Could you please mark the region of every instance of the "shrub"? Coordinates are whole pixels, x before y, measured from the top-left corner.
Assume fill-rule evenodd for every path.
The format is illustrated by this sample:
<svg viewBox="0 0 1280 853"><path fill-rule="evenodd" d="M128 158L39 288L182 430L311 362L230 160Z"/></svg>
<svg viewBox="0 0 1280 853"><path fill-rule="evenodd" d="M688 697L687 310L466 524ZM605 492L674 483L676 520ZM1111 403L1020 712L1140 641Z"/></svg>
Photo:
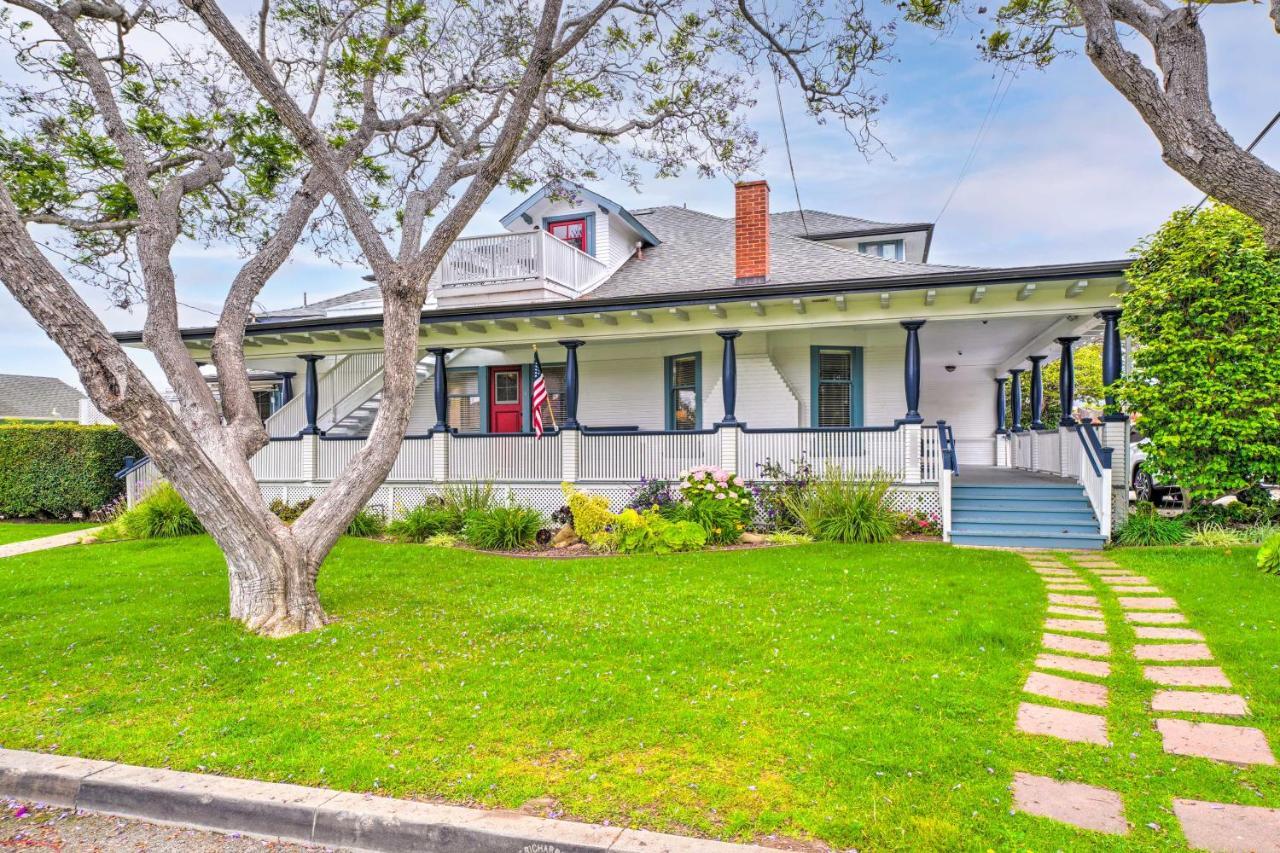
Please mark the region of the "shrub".
<svg viewBox="0 0 1280 853"><path fill-rule="evenodd" d="M562 491L572 516L574 531L583 540L590 544L592 537L601 532L615 521L615 517L611 511L607 498L601 495L592 495L578 491L570 483L562 483Z"/></svg>
<svg viewBox="0 0 1280 853"><path fill-rule="evenodd" d="M445 529L447 532L458 533L462 531L469 516L474 513L487 511L498 504L491 483L472 482L445 485L441 495L441 506L449 516L449 522Z"/></svg>
<svg viewBox="0 0 1280 853"><path fill-rule="evenodd" d="M541 514L533 508L513 503L473 512L467 517L463 533L466 540L475 547L493 550L515 550L531 547L543 522Z"/></svg>
<svg viewBox="0 0 1280 853"><path fill-rule="evenodd" d="M294 504L289 504L280 499L273 500L269 506L270 510L286 524L292 524L316 501L312 496Z"/></svg>
<svg viewBox="0 0 1280 853"><path fill-rule="evenodd" d="M1191 532L1187 538L1187 544L1206 547L1228 547L1242 544L1246 541L1244 536L1241 532L1215 524L1206 524Z"/></svg>
<svg viewBox="0 0 1280 853"><path fill-rule="evenodd" d="M754 516L754 496L738 476L712 466L700 466L683 473L674 490L679 497L666 513L673 520L694 522L706 531L709 541L716 544L736 543Z"/></svg>
<svg viewBox="0 0 1280 853"><path fill-rule="evenodd" d="M918 510L913 512L900 514L898 518L898 532L902 535L941 536L942 532L941 520L937 514Z"/></svg>
<svg viewBox="0 0 1280 853"><path fill-rule="evenodd" d="M792 545L807 544L814 541L812 537L806 534L798 533L790 531L778 531L768 535L767 540L770 543L776 545Z"/></svg>
<svg viewBox="0 0 1280 853"><path fill-rule="evenodd" d="M461 541L459 537L453 534L445 533L440 533L429 537L422 543L432 547L455 547Z"/></svg>
<svg viewBox="0 0 1280 853"><path fill-rule="evenodd" d="M1243 542L1247 544L1259 544L1267 541L1273 536L1280 535L1280 525L1273 523L1263 523L1246 528L1240 532Z"/></svg>
<svg viewBox="0 0 1280 853"><path fill-rule="evenodd" d="M422 543L442 534L455 535L461 531L461 523L454 529L455 515L445 508L442 502L426 502L409 510L400 518L393 520L387 527L387 532L396 539L403 542Z"/></svg>
<svg viewBox="0 0 1280 853"><path fill-rule="evenodd" d="M202 524L184 500L168 482L162 481L148 491L144 497L131 509L121 515L98 535L100 539L130 538L135 539L165 538L200 534L205 531Z"/></svg>
<svg viewBox="0 0 1280 853"><path fill-rule="evenodd" d="M114 477L126 457L141 455L137 445L114 426L83 426L72 424L0 424L0 517L34 517L39 516L68 517L76 513L86 513L112 501L124 489L124 481Z"/></svg>
<svg viewBox="0 0 1280 853"><path fill-rule="evenodd" d="M619 514L612 530L612 547L621 553L648 554L665 554L702 548L707 543L708 533L694 522L681 520L672 521L662 516L659 510L652 508L642 513L630 508Z"/></svg>
<svg viewBox="0 0 1280 853"><path fill-rule="evenodd" d="M758 514L765 529L779 531L793 531L802 525L788 507L787 496L794 496L807 485L814 475L812 467L808 461L803 459L792 460L790 469L772 460L768 460L759 466L762 480L755 489L759 509Z"/></svg>
<svg viewBox="0 0 1280 853"><path fill-rule="evenodd" d="M1257 558L1258 567L1268 573L1280 575L1280 534L1276 534L1267 540L1259 551Z"/></svg>
<svg viewBox="0 0 1280 853"><path fill-rule="evenodd" d="M1166 518L1159 515L1154 505L1147 503L1137 505L1126 521L1115 531L1114 539L1117 544L1131 546L1151 546L1174 545L1181 543L1187 536L1187 530L1184 522L1176 518Z"/></svg>
<svg viewBox="0 0 1280 853"><path fill-rule="evenodd" d="M353 518L345 531L347 535L365 538L373 538L381 535L386 527L381 516L367 509L361 509Z"/></svg>
<svg viewBox="0 0 1280 853"><path fill-rule="evenodd" d="M891 485L890 479L878 475L868 480L857 480L846 477L838 468L829 465L822 476L812 480L786 500L787 507L799 520L804 530L819 540L853 543L878 543L892 540L897 528L897 515L886 503Z"/></svg>
<svg viewBox="0 0 1280 853"><path fill-rule="evenodd" d="M652 480L642 479L640 486L633 490L628 500L627 507L642 512L656 506L660 511L669 508L678 499L672 488L672 484L665 480Z"/></svg>

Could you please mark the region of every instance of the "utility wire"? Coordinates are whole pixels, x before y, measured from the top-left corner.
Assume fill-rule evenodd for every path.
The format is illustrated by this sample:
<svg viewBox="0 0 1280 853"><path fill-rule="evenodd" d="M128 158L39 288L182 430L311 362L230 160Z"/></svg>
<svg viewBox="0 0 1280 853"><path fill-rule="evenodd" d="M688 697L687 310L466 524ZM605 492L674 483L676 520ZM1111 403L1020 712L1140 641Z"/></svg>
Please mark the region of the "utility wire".
<svg viewBox="0 0 1280 853"><path fill-rule="evenodd" d="M934 220L935 226L940 220L954 198L967 175L986 132L1008 93L1015 76L1007 66L1002 73L982 121L955 183Z"/></svg>
<svg viewBox="0 0 1280 853"><path fill-rule="evenodd" d="M779 74L777 67L772 65L777 103L788 163L794 190L797 206L805 236L809 236L804 208L801 201L788 132L780 89Z"/></svg>
<svg viewBox="0 0 1280 853"><path fill-rule="evenodd" d="M1278 111L1257 135L1245 150L1246 153L1251 153L1256 146L1276 125L1280 120L1280 111ZM1210 199L1207 193L1193 208L1192 213L1196 212Z"/></svg>

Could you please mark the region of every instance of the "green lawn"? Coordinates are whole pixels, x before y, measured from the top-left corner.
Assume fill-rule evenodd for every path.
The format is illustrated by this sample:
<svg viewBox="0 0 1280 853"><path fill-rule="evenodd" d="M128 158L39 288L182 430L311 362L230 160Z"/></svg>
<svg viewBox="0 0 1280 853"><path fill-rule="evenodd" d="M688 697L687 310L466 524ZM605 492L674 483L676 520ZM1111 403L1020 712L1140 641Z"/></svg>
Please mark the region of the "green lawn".
<svg viewBox="0 0 1280 853"><path fill-rule="evenodd" d="M0 545L44 537L81 529L86 529L97 525L89 522L0 522Z"/></svg>
<svg viewBox="0 0 1280 853"><path fill-rule="evenodd" d="M1123 792L1136 825L1128 849L1158 849L1181 841L1167 811L1172 794L1280 806L1280 770L1240 770L1160 754L1133 665L1119 665L1112 712L1115 748L1074 747L1013 732L1021 684L1035 656L1046 597L1039 580L1016 554L915 543L860 547L814 546L648 558L561 560L514 559L354 540L343 540L321 574L321 595L339 622L322 632L274 642L246 635L225 620L225 570L212 543L199 539L83 546L0 560L0 739L3 746L499 807L551 796L564 817L743 840L775 833L849 848L949 848L1118 849L1116 841L1010 813L1009 782L1017 769L1103 784ZM1250 553L1116 552L1179 597L1279 748L1280 582L1252 570Z"/></svg>

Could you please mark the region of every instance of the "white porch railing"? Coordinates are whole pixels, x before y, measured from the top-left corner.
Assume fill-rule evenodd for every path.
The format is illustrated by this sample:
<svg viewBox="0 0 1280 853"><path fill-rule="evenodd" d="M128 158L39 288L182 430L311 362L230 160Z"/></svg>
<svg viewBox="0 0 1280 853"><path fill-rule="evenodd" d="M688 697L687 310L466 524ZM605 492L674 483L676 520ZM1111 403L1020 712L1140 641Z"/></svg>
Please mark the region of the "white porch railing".
<svg viewBox="0 0 1280 853"><path fill-rule="evenodd" d="M1044 472L1062 475L1065 471L1072 471L1071 467L1064 469L1062 465L1062 454L1063 446L1062 433L1058 431L1034 431L1028 434L1035 446L1036 470Z"/></svg>
<svg viewBox="0 0 1280 853"><path fill-rule="evenodd" d="M445 288L527 280L547 280L577 293L599 280L608 269L596 258L542 230L458 239L446 252L438 268L433 284Z"/></svg>
<svg viewBox="0 0 1280 853"><path fill-rule="evenodd" d="M250 466L257 480L299 480L307 478L303 466L304 443L302 439L271 441L250 459Z"/></svg>
<svg viewBox="0 0 1280 853"><path fill-rule="evenodd" d="M339 356L331 368L317 376L318 396L318 423L323 429L335 423L368 398L357 399L356 391L367 385L368 380L381 371L383 359L382 351L363 352ZM287 403L270 416L265 422L269 437L296 436L306 425L305 394L298 388L298 393Z"/></svg>
<svg viewBox="0 0 1280 853"><path fill-rule="evenodd" d="M1072 429L1076 433L1073 456L1076 466L1075 470L1077 479L1082 485L1098 520L1104 537L1110 538L1112 523L1111 461L1108 453L1102 446L1092 424L1082 424ZM1068 458L1064 453L1064 460Z"/></svg>
<svg viewBox="0 0 1280 853"><path fill-rule="evenodd" d="M1019 432L1017 433L1010 433L1009 437L1012 450L1012 467L1030 470L1032 466L1032 439L1030 433Z"/></svg>
<svg viewBox="0 0 1280 853"><path fill-rule="evenodd" d="M798 429L758 430L744 430L739 439L738 470L746 479L762 479L762 470L769 463L777 464L789 471L802 461L820 470L827 465L833 465L849 476L863 478L879 473L900 481L906 472L907 440L910 435L922 436L927 432L892 428L863 428L859 429L804 430ZM922 478L925 470L930 470L934 481L937 477L936 426L924 444L932 446L932 454L927 458L921 448Z"/></svg>
<svg viewBox="0 0 1280 853"><path fill-rule="evenodd" d="M637 482L642 479L674 479L683 471L699 465L721 465L721 436L715 431L657 432L632 431L620 432L597 432L583 431L579 443L579 478L585 480L613 480Z"/></svg>
<svg viewBox="0 0 1280 853"><path fill-rule="evenodd" d="M396 460L386 480L390 482L405 482L428 481L433 477L432 436L411 436L404 439ZM346 466L367 443L367 438L322 438L316 442L316 481L329 481L339 476Z"/></svg>
<svg viewBox="0 0 1280 853"><path fill-rule="evenodd" d="M562 463L561 438L559 433L548 433L540 440L528 434L453 435L449 440L449 470L451 479L466 481L543 481L559 482L562 476Z"/></svg>

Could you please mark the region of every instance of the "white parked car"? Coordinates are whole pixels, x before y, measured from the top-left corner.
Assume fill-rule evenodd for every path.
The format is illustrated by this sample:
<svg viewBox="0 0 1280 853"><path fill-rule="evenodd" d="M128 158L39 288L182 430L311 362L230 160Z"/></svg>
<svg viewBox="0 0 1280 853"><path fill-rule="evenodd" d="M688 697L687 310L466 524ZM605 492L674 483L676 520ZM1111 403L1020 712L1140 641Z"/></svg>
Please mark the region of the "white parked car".
<svg viewBox="0 0 1280 853"><path fill-rule="evenodd" d="M1132 488L1137 501L1159 504L1178 490L1176 485L1157 482L1153 474L1142 465L1146 458L1145 446L1149 444L1150 440L1136 432L1130 432L1130 459Z"/></svg>

